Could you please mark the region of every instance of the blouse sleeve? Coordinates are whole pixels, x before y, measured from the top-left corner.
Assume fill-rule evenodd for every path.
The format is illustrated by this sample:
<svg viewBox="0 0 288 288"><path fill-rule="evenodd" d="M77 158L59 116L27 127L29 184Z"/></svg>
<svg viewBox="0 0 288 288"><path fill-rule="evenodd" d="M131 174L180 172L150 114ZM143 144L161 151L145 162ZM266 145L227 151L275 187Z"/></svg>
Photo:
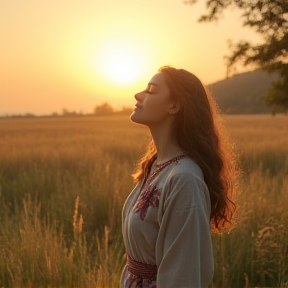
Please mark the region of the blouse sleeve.
<svg viewBox="0 0 288 288"><path fill-rule="evenodd" d="M210 221L210 201L208 189L203 180L196 176L190 173L183 173L172 176L167 182L164 188L168 191L166 198L163 200L161 212L158 218L159 230L156 245L156 262L158 267L157 280L157 288L204 288L208 287L212 280L214 267L213 255L211 242Z"/></svg>

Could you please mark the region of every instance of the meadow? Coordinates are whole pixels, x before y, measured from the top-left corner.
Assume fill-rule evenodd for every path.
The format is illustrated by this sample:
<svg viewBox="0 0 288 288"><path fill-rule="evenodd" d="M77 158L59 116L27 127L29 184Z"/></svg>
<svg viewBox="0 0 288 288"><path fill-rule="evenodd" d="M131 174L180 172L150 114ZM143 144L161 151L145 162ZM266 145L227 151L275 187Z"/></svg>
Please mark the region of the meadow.
<svg viewBox="0 0 288 288"><path fill-rule="evenodd" d="M125 261L124 250L121 233L121 210L124 202L134 185L131 175L150 138L147 128L131 123L127 116L67 117L21 119L1 118L0 124L0 287L26 288L39 287L83 287L94 288L119 287L119 277ZM238 156L241 169L239 192L237 196L237 227L228 234L213 235L215 262L214 288L267 287L288 287L288 192L288 117L281 115L274 116L266 115L236 116L225 116L225 124Z"/></svg>

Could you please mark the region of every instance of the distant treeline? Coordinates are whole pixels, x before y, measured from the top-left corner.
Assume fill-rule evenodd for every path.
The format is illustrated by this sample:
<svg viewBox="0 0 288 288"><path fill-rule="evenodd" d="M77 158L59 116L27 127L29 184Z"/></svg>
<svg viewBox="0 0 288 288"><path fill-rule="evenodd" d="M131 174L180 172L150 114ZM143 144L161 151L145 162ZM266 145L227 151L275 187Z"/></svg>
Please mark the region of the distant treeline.
<svg viewBox="0 0 288 288"><path fill-rule="evenodd" d="M95 107L92 113L83 113L82 111L78 112L74 110L69 110L65 108L62 109L62 113L52 112L54 113L39 116L32 113L18 114L5 115L1 117L14 118L24 118L45 117L61 117L90 116L95 115L99 116L108 115L128 115L132 113L133 109L130 107L123 107L119 110L120 109L115 109L108 103L106 102L96 106Z"/></svg>

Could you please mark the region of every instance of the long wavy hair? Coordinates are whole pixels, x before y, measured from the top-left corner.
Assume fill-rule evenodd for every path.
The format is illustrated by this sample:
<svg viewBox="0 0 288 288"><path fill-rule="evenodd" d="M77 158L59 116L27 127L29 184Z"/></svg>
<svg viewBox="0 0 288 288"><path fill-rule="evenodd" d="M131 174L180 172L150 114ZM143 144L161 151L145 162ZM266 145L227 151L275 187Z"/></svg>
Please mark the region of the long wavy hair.
<svg viewBox="0 0 288 288"><path fill-rule="evenodd" d="M204 87L200 80L194 74L182 69L178 69L168 66L159 68L159 72L163 73L166 79L166 83L170 92L170 96L174 98L180 105L180 109L176 116L173 128L173 132L177 140L179 145L200 167L204 176L204 180L209 190L211 205L211 223L212 231L217 233L227 229L231 229L235 225L234 216L236 206L232 200L237 186L237 181L238 171L236 167L236 158L233 153L232 146L224 131L218 107L209 92ZM148 145L145 155L140 160L133 176L134 180L139 183L149 172L151 165L157 156L155 144L152 140Z"/></svg>

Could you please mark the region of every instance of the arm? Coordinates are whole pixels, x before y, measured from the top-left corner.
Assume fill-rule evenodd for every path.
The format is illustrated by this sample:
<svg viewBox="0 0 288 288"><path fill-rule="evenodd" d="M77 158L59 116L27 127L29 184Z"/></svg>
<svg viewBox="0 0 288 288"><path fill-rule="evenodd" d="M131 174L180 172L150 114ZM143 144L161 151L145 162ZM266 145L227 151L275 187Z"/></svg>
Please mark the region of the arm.
<svg viewBox="0 0 288 288"><path fill-rule="evenodd" d="M212 279L214 266L210 230L210 201L208 189L203 180L190 173L183 173L172 176L163 189L168 189L167 198L163 200L163 207L158 222L160 227L156 245L156 260L158 268L157 281L157 287L162 288L207 288Z"/></svg>

